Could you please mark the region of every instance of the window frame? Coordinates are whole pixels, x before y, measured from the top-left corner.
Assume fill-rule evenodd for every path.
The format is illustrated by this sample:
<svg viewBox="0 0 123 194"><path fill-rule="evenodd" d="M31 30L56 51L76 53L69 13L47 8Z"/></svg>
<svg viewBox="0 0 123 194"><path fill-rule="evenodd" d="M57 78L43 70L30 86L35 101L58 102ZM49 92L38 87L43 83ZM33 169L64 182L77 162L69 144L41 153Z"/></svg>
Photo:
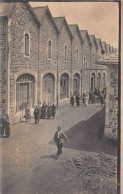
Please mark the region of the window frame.
<svg viewBox="0 0 123 194"><path fill-rule="evenodd" d="M52 60L52 40L50 39L48 39L47 46L47 60ZM49 58L49 42L51 42L51 52L50 55L51 53L51 58Z"/></svg>
<svg viewBox="0 0 123 194"><path fill-rule="evenodd" d="M64 62L67 62L67 46L68 45L64 44Z"/></svg>
<svg viewBox="0 0 123 194"><path fill-rule="evenodd" d="M24 57L26 58L30 58L30 47L31 49L30 44L30 33L26 31L24 31ZM29 49L29 55L25 55L27 54L25 53L26 51L25 47L26 49L25 42L25 35L28 34L29 38L29 47L28 45Z"/></svg>
<svg viewBox="0 0 123 194"><path fill-rule="evenodd" d="M77 46L76 51L76 63L80 62L79 61L79 50ZM77 51L78 51L78 52L77 53Z"/></svg>

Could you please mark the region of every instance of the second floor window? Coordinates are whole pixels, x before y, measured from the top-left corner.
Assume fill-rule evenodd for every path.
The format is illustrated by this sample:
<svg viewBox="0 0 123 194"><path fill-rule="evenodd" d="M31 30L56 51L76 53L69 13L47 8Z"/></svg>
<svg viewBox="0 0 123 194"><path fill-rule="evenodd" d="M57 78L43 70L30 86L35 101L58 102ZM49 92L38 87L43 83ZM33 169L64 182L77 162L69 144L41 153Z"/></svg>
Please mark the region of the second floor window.
<svg viewBox="0 0 123 194"><path fill-rule="evenodd" d="M28 56L29 56L29 40L30 42L29 38L29 34L27 32L25 35L25 55Z"/></svg>
<svg viewBox="0 0 123 194"><path fill-rule="evenodd" d="M80 61L79 60L79 51L77 47L76 54L76 62Z"/></svg>
<svg viewBox="0 0 123 194"><path fill-rule="evenodd" d="M51 59L52 53L52 43L50 39L48 42L48 59Z"/></svg>
<svg viewBox="0 0 123 194"><path fill-rule="evenodd" d="M85 67L86 58L84 56L84 69Z"/></svg>
<svg viewBox="0 0 123 194"><path fill-rule="evenodd" d="M64 60L66 63L67 59L67 46L65 44L64 50L65 48L64 53Z"/></svg>

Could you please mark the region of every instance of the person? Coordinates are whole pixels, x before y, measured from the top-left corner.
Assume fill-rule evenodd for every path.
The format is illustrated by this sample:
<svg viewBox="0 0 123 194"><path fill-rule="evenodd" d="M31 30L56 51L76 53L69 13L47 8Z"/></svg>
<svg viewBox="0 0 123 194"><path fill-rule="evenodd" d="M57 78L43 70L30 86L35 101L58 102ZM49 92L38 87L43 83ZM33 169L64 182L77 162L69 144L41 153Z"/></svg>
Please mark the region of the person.
<svg viewBox="0 0 123 194"><path fill-rule="evenodd" d="M4 128L6 136L9 137L10 135L11 130L10 129L10 122L8 114L6 114L4 118Z"/></svg>
<svg viewBox="0 0 123 194"><path fill-rule="evenodd" d="M54 119L56 111L56 107L53 102L52 109L52 116Z"/></svg>
<svg viewBox="0 0 123 194"><path fill-rule="evenodd" d="M34 112L35 125L36 123L37 125L37 120L39 123L39 110L37 106L36 105Z"/></svg>
<svg viewBox="0 0 123 194"><path fill-rule="evenodd" d="M100 98L101 106L104 107L105 105L105 99L102 93L100 96Z"/></svg>
<svg viewBox="0 0 123 194"><path fill-rule="evenodd" d="M71 106L73 107L74 105L74 98L72 94L70 101Z"/></svg>
<svg viewBox="0 0 123 194"><path fill-rule="evenodd" d="M43 105L41 109L41 118L44 119L45 119L46 115L46 102L43 102Z"/></svg>
<svg viewBox="0 0 123 194"><path fill-rule="evenodd" d="M50 119L51 115L51 107L49 103L48 102L47 109L47 118Z"/></svg>
<svg viewBox="0 0 123 194"><path fill-rule="evenodd" d="M24 116L26 120L26 123L28 119L31 119L30 109L28 104L27 103L25 110L25 116Z"/></svg>
<svg viewBox="0 0 123 194"><path fill-rule="evenodd" d="M76 103L78 107L80 104L80 96L79 93L76 97Z"/></svg>
<svg viewBox="0 0 123 194"><path fill-rule="evenodd" d="M57 129L57 131L54 136L54 140L57 146L58 151L57 149L56 159L58 159L60 155L61 154L62 154L63 140L65 139L68 143L68 141L67 137L63 131L62 131L60 126L58 126Z"/></svg>

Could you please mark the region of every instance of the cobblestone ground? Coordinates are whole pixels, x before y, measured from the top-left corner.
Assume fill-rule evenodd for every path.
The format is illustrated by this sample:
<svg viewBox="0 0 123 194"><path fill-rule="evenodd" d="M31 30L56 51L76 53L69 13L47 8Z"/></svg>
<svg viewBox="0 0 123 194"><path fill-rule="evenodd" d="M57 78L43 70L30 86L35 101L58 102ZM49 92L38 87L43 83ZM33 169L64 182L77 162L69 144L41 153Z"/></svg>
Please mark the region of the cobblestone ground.
<svg viewBox="0 0 123 194"><path fill-rule="evenodd" d="M100 104L91 104L87 107L72 107L66 106L58 109L55 119L47 120L40 120L39 124L35 125L33 120L27 123L25 121L21 123L12 126L12 133L10 138L0 138L1 150L0 171L2 176L1 177L0 182L2 190L1 193L4 194L22 194L20 193L29 194L35 194L33 193L41 194L49 193L55 194L60 193L64 194L67 193L69 185L67 181L67 186L65 186L63 192L59 191L63 186L64 181L61 180L60 175L57 176L57 171L59 171L62 162L67 161L71 157L78 157L81 153L77 149L73 149L64 148L64 155L62 155L58 161L54 160L54 155L56 152L56 146L48 142L52 141L54 133L58 125L60 125L64 131L76 125L78 122L87 120L91 117L97 112L101 110ZM61 170L62 177L65 172ZM53 186L55 180L55 184L60 184ZM66 177L70 174L66 174ZM76 191L72 192L76 194ZM65 169L63 165L63 169ZM71 189L70 192L72 194ZM82 193L82 191L79 192Z"/></svg>

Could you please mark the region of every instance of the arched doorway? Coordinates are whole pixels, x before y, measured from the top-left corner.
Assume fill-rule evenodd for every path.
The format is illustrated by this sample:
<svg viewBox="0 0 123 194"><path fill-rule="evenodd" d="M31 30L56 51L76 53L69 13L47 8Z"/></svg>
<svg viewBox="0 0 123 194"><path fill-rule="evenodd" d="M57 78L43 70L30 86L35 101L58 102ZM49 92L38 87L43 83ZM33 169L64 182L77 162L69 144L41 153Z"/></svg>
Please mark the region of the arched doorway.
<svg viewBox="0 0 123 194"><path fill-rule="evenodd" d="M44 102L48 103L49 102L53 102L54 100L55 91L54 93L55 88L54 83L55 83L55 79L54 75L53 75L49 73L45 75L44 75L43 79L42 94L42 102L46 101Z"/></svg>
<svg viewBox="0 0 123 194"><path fill-rule="evenodd" d="M34 76L33 76L29 74L24 74L20 76L19 76L16 81L16 112L18 112L25 109L26 104L28 103L30 107L30 108L34 107L34 88L35 90L34 86L35 80Z"/></svg>
<svg viewBox="0 0 123 194"><path fill-rule="evenodd" d="M92 92L95 88L95 73L92 73L91 76L91 90Z"/></svg>
<svg viewBox="0 0 123 194"><path fill-rule="evenodd" d="M105 88L106 86L106 77L105 73L103 73L102 80L102 87Z"/></svg>
<svg viewBox="0 0 123 194"><path fill-rule="evenodd" d="M65 73L61 75L60 84L60 99L64 99L69 97L69 75L66 73Z"/></svg>
<svg viewBox="0 0 123 194"><path fill-rule="evenodd" d="M100 89L101 87L101 75L102 74L98 73L97 78L97 88Z"/></svg>
<svg viewBox="0 0 123 194"><path fill-rule="evenodd" d="M80 86L80 76L77 72L75 75L74 73L73 80L73 93L75 96L78 92L79 94Z"/></svg>

